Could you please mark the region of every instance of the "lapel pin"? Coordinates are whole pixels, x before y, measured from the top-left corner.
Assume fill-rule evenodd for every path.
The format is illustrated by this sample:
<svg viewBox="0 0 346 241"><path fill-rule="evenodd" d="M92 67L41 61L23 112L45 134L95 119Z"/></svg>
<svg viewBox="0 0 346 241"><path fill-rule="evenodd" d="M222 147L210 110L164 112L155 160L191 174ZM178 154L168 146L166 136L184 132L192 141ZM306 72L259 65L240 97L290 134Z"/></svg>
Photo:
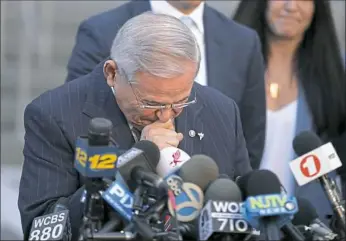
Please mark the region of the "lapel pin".
<svg viewBox="0 0 346 241"><path fill-rule="evenodd" d="M191 137L195 137L196 136L196 132L193 130L189 130L189 136Z"/></svg>
<svg viewBox="0 0 346 241"><path fill-rule="evenodd" d="M202 140L204 136L204 133L200 132L202 133L198 133L199 139Z"/></svg>

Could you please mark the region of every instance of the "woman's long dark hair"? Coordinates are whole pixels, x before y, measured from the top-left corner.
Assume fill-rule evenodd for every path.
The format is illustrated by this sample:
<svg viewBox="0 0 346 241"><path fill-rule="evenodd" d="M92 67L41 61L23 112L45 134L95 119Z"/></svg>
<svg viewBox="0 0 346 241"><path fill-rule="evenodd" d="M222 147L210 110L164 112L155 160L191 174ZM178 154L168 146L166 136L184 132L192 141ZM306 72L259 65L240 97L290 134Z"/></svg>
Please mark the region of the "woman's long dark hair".
<svg viewBox="0 0 346 241"><path fill-rule="evenodd" d="M329 138L336 137L346 130L346 90L345 67L342 58L344 54L339 47L330 7L328 0L314 0L315 10L312 22L309 28L306 30L305 35L297 51L296 55L299 78L305 91L306 98L312 114L317 133L321 135L326 133ZM234 17L234 20L251 28L257 31L262 44L263 56L267 64L269 53L269 49L267 35L269 28L266 21L266 15L268 0L243 0L239 5Z"/></svg>

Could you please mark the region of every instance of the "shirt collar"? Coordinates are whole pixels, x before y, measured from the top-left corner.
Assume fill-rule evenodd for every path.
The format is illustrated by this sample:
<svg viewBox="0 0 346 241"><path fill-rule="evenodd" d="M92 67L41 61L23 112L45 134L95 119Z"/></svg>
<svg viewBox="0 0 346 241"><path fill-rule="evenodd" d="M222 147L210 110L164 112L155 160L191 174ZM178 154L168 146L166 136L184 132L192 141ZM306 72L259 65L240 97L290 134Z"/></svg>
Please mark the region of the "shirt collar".
<svg viewBox="0 0 346 241"><path fill-rule="evenodd" d="M179 19L185 16L188 16L194 21L198 28L201 33L203 33L204 32L203 17L205 2L201 2L199 6L191 13L188 15L186 15L181 12L171 5L166 1L158 1L150 0L151 10L155 13L157 13L169 15L175 17Z"/></svg>

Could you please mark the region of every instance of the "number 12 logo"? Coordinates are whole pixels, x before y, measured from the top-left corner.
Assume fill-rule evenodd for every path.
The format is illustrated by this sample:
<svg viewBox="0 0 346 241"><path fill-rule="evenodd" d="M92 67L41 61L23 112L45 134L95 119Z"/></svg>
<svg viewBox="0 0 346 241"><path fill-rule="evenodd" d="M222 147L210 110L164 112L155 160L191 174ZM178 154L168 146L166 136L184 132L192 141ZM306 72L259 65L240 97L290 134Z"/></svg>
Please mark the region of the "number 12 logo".
<svg viewBox="0 0 346 241"><path fill-rule="evenodd" d="M86 161L88 160L90 164L90 169L98 170L103 169L114 169L115 167L115 163L117 160L117 155L113 153L96 154L92 156L88 157L86 152L80 148L78 148L80 147L76 148L76 153L75 158L84 168L86 165Z"/></svg>
<svg viewBox="0 0 346 241"><path fill-rule="evenodd" d="M318 157L314 155L308 155L301 161L300 165L300 169L302 173L305 177L313 177L317 175L320 172L321 168L321 163Z"/></svg>

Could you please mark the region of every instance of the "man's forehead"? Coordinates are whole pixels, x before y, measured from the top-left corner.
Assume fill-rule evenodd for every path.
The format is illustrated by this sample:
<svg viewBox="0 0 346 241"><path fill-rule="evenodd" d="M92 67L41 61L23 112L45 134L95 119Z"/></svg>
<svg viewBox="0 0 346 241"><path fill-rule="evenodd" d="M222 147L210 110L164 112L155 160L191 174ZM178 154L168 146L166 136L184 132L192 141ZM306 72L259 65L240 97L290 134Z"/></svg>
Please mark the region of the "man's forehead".
<svg viewBox="0 0 346 241"><path fill-rule="evenodd" d="M182 75L174 77L175 78L164 78L158 77L145 73L139 73L137 76L136 81L136 85L141 89L149 91L162 92L179 92L187 89L192 86L191 85L194 80L193 76Z"/></svg>

